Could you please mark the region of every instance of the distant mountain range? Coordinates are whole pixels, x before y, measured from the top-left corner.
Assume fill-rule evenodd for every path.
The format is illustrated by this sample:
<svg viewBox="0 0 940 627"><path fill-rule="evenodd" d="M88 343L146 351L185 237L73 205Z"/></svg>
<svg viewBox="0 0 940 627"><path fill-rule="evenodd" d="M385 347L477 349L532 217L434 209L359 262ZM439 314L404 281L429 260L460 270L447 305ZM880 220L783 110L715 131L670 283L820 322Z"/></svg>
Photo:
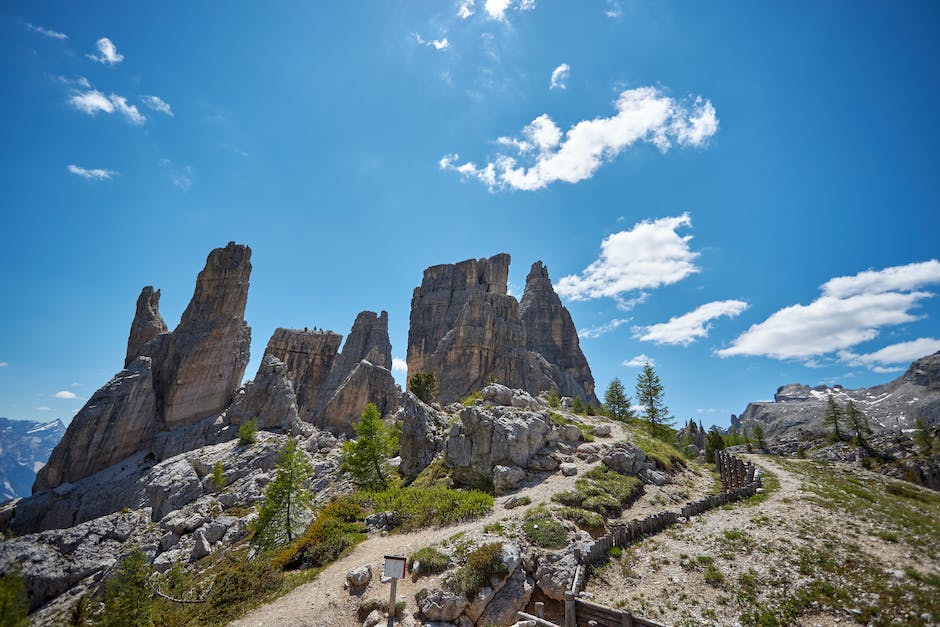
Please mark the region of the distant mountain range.
<svg viewBox="0 0 940 627"><path fill-rule="evenodd" d="M811 387L799 384L790 384L779 387L772 401L752 402L739 417L732 416L732 426L752 433L755 424L761 423L765 436L772 438L797 436L802 437L817 435L823 430L822 421L830 393L839 404L844 406L850 400L868 416L872 428L877 432L912 431L917 420L922 419L929 425L940 424L940 351L913 362L902 376L888 383L870 388L848 389L838 385L831 387L823 386Z"/></svg>
<svg viewBox="0 0 940 627"><path fill-rule="evenodd" d="M25 420L16 420L0 417L0 502L19 497L24 497L30 495L37 471L47 462L53 448L58 444L66 430L65 425L59 420L45 423Z"/></svg>

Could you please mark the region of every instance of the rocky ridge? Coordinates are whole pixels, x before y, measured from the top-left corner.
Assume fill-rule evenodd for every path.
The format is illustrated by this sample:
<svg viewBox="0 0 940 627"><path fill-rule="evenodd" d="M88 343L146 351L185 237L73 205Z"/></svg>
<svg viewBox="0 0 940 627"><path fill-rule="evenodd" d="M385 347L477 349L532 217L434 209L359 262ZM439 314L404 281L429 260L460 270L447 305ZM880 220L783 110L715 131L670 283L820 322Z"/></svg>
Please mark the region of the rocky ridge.
<svg viewBox="0 0 940 627"><path fill-rule="evenodd" d="M0 502L29 495L38 469L47 461L52 450L61 439L65 431L65 425L59 420L44 423L25 420L12 420L0 417Z"/></svg>

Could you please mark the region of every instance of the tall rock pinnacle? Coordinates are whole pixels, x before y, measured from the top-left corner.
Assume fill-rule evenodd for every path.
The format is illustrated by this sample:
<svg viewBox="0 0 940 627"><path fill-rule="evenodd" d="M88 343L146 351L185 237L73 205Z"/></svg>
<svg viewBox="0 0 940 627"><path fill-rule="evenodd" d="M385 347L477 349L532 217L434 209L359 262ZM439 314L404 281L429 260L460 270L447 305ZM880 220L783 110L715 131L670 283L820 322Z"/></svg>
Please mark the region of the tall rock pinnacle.
<svg viewBox="0 0 940 627"><path fill-rule="evenodd" d="M155 337L169 330L159 312L160 291L155 289L151 286L147 286L142 289L137 301L135 316L132 323L129 335L126 357L124 367L128 367L135 358L141 354L147 344Z"/></svg>

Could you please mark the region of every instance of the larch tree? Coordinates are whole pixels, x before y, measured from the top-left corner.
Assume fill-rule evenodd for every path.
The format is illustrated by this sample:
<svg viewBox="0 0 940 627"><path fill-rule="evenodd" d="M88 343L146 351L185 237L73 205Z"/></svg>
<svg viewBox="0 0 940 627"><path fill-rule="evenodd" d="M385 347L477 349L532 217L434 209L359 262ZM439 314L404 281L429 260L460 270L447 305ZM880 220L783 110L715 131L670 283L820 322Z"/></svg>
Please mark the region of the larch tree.
<svg viewBox="0 0 940 627"><path fill-rule="evenodd" d="M823 420L823 424L832 427L832 438L836 441L842 440L842 435L840 425L843 420L843 414L842 410L830 392L828 396L827 407Z"/></svg>
<svg viewBox="0 0 940 627"><path fill-rule="evenodd" d="M348 472L358 486L368 489L383 489L387 487L389 470L387 461L397 448L398 438L394 430L386 426L375 404L368 402L360 420L352 424L356 434L355 440L344 442L341 459L341 467Z"/></svg>
<svg viewBox="0 0 940 627"><path fill-rule="evenodd" d="M664 389L657 374L651 364L647 362L637 376L636 389L636 395L637 401L643 412L642 418L648 423L650 434L654 436L661 435L665 427L671 426L671 418L669 411L664 402Z"/></svg>
<svg viewBox="0 0 940 627"><path fill-rule="evenodd" d="M288 544L303 532L311 516L312 508L312 496L307 486L312 473L311 463L305 452L297 447L296 439L289 437L281 452L281 456L276 468L276 477L266 488L263 502L258 509L258 516L252 526L254 543L265 550Z"/></svg>

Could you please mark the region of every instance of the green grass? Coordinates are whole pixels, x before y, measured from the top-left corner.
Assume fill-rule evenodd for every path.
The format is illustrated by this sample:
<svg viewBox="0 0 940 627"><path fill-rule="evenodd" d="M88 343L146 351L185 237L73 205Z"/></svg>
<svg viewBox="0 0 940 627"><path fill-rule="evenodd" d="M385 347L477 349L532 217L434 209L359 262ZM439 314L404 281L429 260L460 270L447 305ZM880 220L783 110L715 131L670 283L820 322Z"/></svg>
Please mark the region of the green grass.
<svg viewBox="0 0 940 627"><path fill-rule="evenodd" d="M400 531L411 531L431 526L442 526L479 518L492 510L494 499L492 495L475 490L464 490L440 487L419 488L413 485L408 487L393 487L380 492L360 493L359 498L363 504L375 511L397 511L401 518Z"/></svg>
<svg viewBox="0 0 940 627"><path fill-rule="evenodd" d="M638 478L619 474L603 466L598 466L585 474L575 482L575 489L553 495L552 500L573 508L588 510L600 515L610 518L618 517L624 509L630 506L643 493L643 484Z"/></svg>
<svg viewBox="0 0 940 627"><path fill-rule="evenodd" d="M449 488L453 487L453 480L449 471L451 470L446 467L443 453L433 459L418 475L410 484L410 487L419 488L423 488L440 487Z"/></svg>
<svg viewBox="0 0 940 627"><path fill-rule="evenodd" d="M605 527L605 522L603 517L599 514L593 511L572 507L565 507L558 512L561 517L572 521L581 528L590 531L597 532L602 531Z"/></svg>
<svg viewBox="0 0 940 627"><path fill-rule="evenodd" d="M450 558L433 547L423 547L410 556L409 564L420 563L420 575L441 573L450 567Z"/></svg>
<svg viewBox="0 0 940 627"><path fill-rule="evenodd" d="M543 548L556 549L565 548L568 544L568 533L565 528L543 504L527 510L522 526L522 530L531 542Z"/></svg>
<svg viewBox="0 0 940 627"><path fill-rule="evenodd" d="M686 460L677 449L668 442L661 439L650 436L645 427L630 423L626 428L630 435L630 440L643 451L649 459L653 461L659 469L672 473L688 466Z"/></svg>

